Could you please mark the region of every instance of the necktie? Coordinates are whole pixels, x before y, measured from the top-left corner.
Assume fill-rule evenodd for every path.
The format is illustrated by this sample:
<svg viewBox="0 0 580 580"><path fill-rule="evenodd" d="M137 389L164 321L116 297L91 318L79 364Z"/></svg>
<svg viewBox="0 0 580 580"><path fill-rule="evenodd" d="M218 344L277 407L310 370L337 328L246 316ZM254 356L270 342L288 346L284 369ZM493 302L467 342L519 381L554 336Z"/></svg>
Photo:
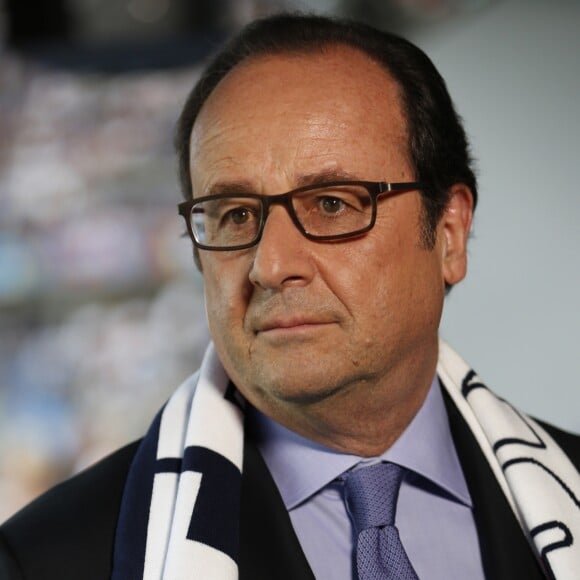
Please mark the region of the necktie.
<svg viewBox="0 0 580 580"><path fill-rule="evenodd" d="M356 560L359 580L395 579L400 580L419 580L410 562L399 537L399 532L394 524L397 500L401 483L405 472L404 468L392 463L380 463L356 470L348 474L345 482L347 506L352 517L358 536L356 544Z"/></svg>

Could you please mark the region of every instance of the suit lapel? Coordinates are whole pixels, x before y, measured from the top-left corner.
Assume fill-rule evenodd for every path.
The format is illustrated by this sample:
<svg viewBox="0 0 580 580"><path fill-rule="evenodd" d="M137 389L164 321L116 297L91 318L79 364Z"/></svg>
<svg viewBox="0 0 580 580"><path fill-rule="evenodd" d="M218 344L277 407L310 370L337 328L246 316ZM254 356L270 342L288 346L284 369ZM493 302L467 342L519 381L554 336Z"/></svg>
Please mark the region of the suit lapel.
<svg viewBox="0 0 580 580"><path fill-rule="evenodd" d="M516 578L524 578L528 580L545 579L539 564L514 515L502 491L470 429L444 389L444 396L452 434L458 455L474 505L474 516L479 538L486 578L497 580L512 580Z"/></svg>
<svg viewBox="0 0 580 580"><path fill-rule="evenodd" d="M246 437L244 448L244 459L241 498L240 531L239 580L255 580L259 578L276 578L276 580L316 580L307 562L291 523L288 513L277 488L256 446Z"/></svg>

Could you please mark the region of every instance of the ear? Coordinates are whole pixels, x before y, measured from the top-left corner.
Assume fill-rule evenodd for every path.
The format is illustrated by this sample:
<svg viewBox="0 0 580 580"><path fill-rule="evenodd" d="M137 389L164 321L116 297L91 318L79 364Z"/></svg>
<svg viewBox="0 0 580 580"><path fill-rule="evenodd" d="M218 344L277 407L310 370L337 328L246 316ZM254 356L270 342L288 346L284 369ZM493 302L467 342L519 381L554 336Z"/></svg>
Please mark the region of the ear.
<svg viewBox="0 0 580 580"><path fill-rule="evenodd" d="M439 235L442 245L442 272L444 280L447 285L452 285L457 283L465 277L467 268L467 242L471 226L473 213L473 196L469 186L458 182L450 188L448 205L442 216L438 225Z"/></svg>

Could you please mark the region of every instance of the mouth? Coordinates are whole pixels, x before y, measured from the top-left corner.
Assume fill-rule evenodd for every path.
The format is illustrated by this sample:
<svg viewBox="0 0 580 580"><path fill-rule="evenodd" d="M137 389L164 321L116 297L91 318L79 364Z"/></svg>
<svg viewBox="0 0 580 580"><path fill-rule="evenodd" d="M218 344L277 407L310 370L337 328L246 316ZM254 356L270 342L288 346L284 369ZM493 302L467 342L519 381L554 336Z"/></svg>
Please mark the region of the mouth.
<svg viewBox="0 0 580 580"><path fill-rule="evenodd" d="M293 317L291 318L284 318L269 320L257 325L255 332L256 335L270 336L293 335L307 334L328 328L337 322L322 319L299 317Z"/></svg>

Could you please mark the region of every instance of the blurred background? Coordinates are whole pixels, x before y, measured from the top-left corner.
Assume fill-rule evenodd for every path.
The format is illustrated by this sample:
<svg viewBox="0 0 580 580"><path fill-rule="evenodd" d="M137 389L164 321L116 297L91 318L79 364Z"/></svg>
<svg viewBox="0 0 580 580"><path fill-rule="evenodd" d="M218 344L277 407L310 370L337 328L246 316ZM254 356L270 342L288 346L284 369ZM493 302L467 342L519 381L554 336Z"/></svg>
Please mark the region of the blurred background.
<svg viewBox="0 0 580 580"><path fill-rule="evenodd" d="M192 263L190 245L175 207L180 198L171 143L175 119L206 58L229 36L251 19L287 8L354 17L406 36L427 51L444 76L472 141L480 176L481 199L471 244L469 278L448 297L442 332L497 392L529 412L573 431L579 431L580 263L580 198L578 191L580 116L580 3L576 0L315 0L296 2L285 0L0 0L0 521L48 487L143 433L157 409L184 378L197 368L207 339L201 280Z"/></svg>

